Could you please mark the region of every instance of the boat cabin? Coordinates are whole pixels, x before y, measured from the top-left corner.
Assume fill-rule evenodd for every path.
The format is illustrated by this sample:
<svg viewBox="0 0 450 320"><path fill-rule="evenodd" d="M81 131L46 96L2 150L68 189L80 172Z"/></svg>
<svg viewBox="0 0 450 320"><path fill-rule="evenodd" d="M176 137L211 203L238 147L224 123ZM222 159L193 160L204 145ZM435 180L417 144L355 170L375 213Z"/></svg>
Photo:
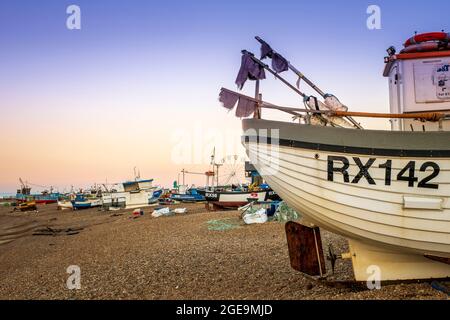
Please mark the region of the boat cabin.
<svg viewBox="0 0 450 320"><path fill-rule="evenodd" d="M402 52L398 54L391 54L386 59L386 63L383 75L389 79L389 90L390 112L398 114L420 112L441 112L450 111L450 50L435 50L437 51L415 52ZM450 122L448 118L438 122L422 122L418 120L410 119L391 119L391 126L392 130L400 131L427 131L450 130Z"/></svg>
<svg viewBox="0 0 450 320"><path fill-rule="evenodd" d="M124 192L134 192L138 193L142 190L147 190L152 188L152 185L153 179L150 179L146 180L142 180L130 181L122 183L123 187Z"/></svg>

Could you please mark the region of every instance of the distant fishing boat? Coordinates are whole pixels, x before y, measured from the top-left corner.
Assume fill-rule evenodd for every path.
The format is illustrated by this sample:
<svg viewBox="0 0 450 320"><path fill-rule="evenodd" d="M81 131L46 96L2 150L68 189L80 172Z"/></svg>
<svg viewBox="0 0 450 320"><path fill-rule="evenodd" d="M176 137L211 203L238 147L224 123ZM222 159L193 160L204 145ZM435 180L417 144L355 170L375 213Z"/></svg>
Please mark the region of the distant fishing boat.
<svg viewBox="0 0 450 320"><path fill-rule="evenodd" d="M60 193L54 193L50 187L50 191L44 191L39 194L31 194L31 188L29 187L27 182L23 182L21 178L19 178L21 184L21 188L17 190L15 198L16 202L22 202L33 201L37 204L47 204L56 203L60 197Z"/></svg>
<svg viewBox="0 0 450 320"><path fill-rule="evenodd" d="M199 193L198 189L194 188L191 188L187 190L186 189L185 193L175 193L170 195L170 199L175 201L186 202L198 202L205 201L205 196L200 193Z"/></svg>
<svg viewBox="0 0 450 320"><path fill-rule="evenodd" d="M121 208L130 209L149 206L150 205L157 202L162 193L162 189L152 186L153 179L137 179L134 181L129 181L118 184L116 184L115 189L102 193L102 203L105 209L112 208Z"/></svg>
<svg viewBox="0 0 450 320"><path fill-rule="evenodd" d="M391 114L375 114L348 112L336 97L324 93L286 60L284 71L290 69L301 79L312 86L324 99L324 104L314 97L305 95L269 67L247 52L242 52L260 68L268 70L304 98L306 108L289 108L264 102L258 94L253 98L223 89L220 98L227 108L242 99L255 107L237 111L238 116L247 117L253 113L255 117L242 120L244 146L251 161L267 182L289 205L304 217L304 225L291 222L285 225L292 268L308 274L323 277L326 273L319 227L344 236L349 240L349 252L340 253L339 257L351 259L356 281L366 281L374 265L379 271L378 280L396 280L442 278L450 278L450 74L450 49L441 45L438 36L448 39L448 35L443 33L419 34L405 43L405 49L397 55L393 47L389 48L384 74L389 80ZM351 116L391 118L392 131L364 130ZM297 123L265 120L261 119L261 111L264 107L292 114ZM280 58L262 39L256 38L263 44L262 52L270 52L273 61ZM337 256L329 247L329 259L334 263Z"/></svg>
<svg viewBox="0 0 450 320"><path fill-rule="evenodd" d="M149 204L153 204L158 203L158 201L163 193L163 189L161 188L156 188L153 192L149 200Z"/></svg>
<svg viewBox="0 0 450 320"><path fill-rule="evenodd" d="M73 206L72 201L68 200L62 200L57 202L59 211L60 210L68 210L68 209L72 210L73 208Z"/></svg>
<svg viewBox="0 0 450 320"><path fill-rule="evenodd" d="M87 196L84 194L77 194L74 200L71 201L73 209L73 210L90 209L88 208L98 207L102 206L103 202L100 198L91 198Z"/></svg>
<svg viewBox="0 0 450 320"><path fill-rule="evenodd" d="M228 191L224 190L205 190L205 198L208 203L212 205L214 209L237 208L241 207L247 204L252 201L266 201L268 196L267 190L251 191L238 191L232 190Z"/></svg>

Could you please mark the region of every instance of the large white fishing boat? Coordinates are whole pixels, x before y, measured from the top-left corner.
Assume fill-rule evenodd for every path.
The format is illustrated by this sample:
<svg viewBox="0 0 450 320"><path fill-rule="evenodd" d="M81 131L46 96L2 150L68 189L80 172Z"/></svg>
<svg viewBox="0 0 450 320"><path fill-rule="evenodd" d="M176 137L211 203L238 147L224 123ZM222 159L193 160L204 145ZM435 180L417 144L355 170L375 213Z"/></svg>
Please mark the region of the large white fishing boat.
<svg viewBox="0 0 450 320"><path fill-rule="evenodd" d="M426 279L450 277L450 130L450 51L441 42L450 37L446 33L419 34L405 43L405 49L397 55L393 47L389 48L384 74L389 80L390 114L370 114L349 112L334 96L324 94L318 87L312 86L324 99L324 104L304 95L305 109L280 107L263 101L257 92L254 99L225 89L221 92L221 100L225 105L236 93L239 100L254 101L254 117L243 121L243 144L252 163L268 183L292 208L301 213L305 221L301 228L288 224L286 228L292 267L312 275L325 276L324 262L318 226L346 237L349 242L350 253L342 253L342 257L351 259L356 280L366 282L374 265L380 269L380 280ZM350 116L366 116L391 118L392 130L365 130ZM264 107L284 111L294 115L296 122L261 120L261 111ZM288 62L288 67L309 84L313 84ZM270 71L269 67L254 56L250 58L261 67ZM303 261L307 256L313 261Z"/></svg>
<svg viewBox="0 0 450 320"><path fill-rule="evenodd" d="M113 189L102 193L103 206L105 209L116 208L122 208L129 209L149 206L157 201L162 192L162 188L157 188L152 185L153 179L137 179L134 181L129 181L118 184L115 185Z"/></svg>

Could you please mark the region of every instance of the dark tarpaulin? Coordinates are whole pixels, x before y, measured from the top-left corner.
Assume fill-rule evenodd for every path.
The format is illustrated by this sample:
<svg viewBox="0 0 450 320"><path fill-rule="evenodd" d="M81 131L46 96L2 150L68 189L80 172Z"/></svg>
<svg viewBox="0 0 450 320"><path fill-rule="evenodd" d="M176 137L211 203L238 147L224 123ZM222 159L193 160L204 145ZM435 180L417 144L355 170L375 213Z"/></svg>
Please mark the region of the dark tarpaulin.
<svg viewBox="0 0 450 320"><path fill-rule="evenodd" d="M241 96L239 99L238 105L237 106L235 115L240 118L247 117L248 117L256 111L257 107L257 103L254 101Z"/></svg>
<svg viewBox="0 0 450 320"><path fill-rule="evenodd" d="M240 118L248 117L256 111L258 106L256 101L253 100L232 91L222 88L219 95L219 100L223 105L226 109L232 110L235 106L237 102L237 105L235 115Z"/></svg>
<svg viewBox="0 0 450 320"><path fill-rule="evenodd" d="M278 73L283 72L288 70L289 66L289 64L287 60L279 54L278 53L274 53L272 56L272 68Z"/></svg>
<svg viewBox="0 0 450 320"><path fill-rule="evenodd" d="M262 41L261 50L261 60L266 58L267 57L271 58L272 56L273 50L265 41L261 40Z"/></svg>
<svg viewBox="0 0 450 320"><path fill-rule="evenodd" d="M273 50L265 41L261 40L262 41L261 50L261 59L266 59L264 58L268 57L272 59L272 69L273 69L278 73L282 72L287 71L289 67L289 63L288 62L284 57L277 53L273 51Z"/></svg>
<svg viewBox="0 0 450 320"><path fill-rule="evenodd" d="M239 95L233 92L226 90L222 89L219 95L219 101L224 105L222 106L230 110L233 109L237 102L239 98Z"/></svg>
<svg viewBox="0 0 450 320"><path fill-rule="evenodd" d="M256 80L265 79L265 75L264 68L259 64L254 61L250 53L243 53L241 61L241 66L239 71L235 82L240 90L242 89L247 79Z"/></svg>

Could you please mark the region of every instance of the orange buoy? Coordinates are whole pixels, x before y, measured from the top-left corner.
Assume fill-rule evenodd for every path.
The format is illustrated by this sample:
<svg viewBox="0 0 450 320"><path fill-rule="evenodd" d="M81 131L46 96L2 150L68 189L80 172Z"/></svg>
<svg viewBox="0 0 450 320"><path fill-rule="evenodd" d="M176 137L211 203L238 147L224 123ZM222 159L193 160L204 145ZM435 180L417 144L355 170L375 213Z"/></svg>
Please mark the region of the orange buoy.
<svg viewBox="0 0 450 320"><path fill-rule="evenodd" d="M429 41L449 41L450 39L450 35L449 33L441 32L428 32L430 33L426 33L418 34L408 39L404 44L405 48L414 45Z"/></svg>

